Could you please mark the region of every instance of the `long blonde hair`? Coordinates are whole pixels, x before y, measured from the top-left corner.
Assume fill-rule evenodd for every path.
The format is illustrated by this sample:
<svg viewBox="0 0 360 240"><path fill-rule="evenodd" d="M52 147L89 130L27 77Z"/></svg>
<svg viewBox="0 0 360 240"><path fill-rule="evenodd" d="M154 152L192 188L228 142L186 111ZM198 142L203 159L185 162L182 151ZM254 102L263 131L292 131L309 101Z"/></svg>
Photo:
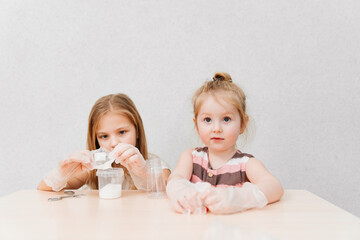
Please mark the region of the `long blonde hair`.
<svg viewBox="0 0 360 240"><path fill-rule="evenodd" d="M240 115L241 121L241 127L243 133L247 125L248 121L248 116L246 112L246 97L243 91L239 86L232 82L232 78L228 73L220 72L221 73L216 73L211 81L206 81L195 93L192 99L193 101L194 117L196 121L201 106L205 98L210 94L216 98L215 93L221 92L225 92L227 94L223 94L224 99L234 106L238 111ZM197 128L197 124L195 120L195 125Z"/></svg>
<svg viewBox="0 0 360 240"><path fill-rule="evenodd" d="M97 140L96 133L98 125L100 120L106 113L110 112L117 112L127 117L130 122L135 126L137 139L136 142L136 146L145 159L148 159L148 155L146 138L143 123L139 113L135 105L131 99L127 95L119 93L120 94L112 94L102 97L96 101L91 110L88 121L87 144L88 151L94 150L99 148L100 146ZM92 170L89 175L87 183L92 189L98 189L98 179L96 175L96 170ZM113 167L119 167L123 168L125 175L125 179L128 179L130 183L130 189L136 189L134 184L127 169L121 165L113 163Z"/></svg>

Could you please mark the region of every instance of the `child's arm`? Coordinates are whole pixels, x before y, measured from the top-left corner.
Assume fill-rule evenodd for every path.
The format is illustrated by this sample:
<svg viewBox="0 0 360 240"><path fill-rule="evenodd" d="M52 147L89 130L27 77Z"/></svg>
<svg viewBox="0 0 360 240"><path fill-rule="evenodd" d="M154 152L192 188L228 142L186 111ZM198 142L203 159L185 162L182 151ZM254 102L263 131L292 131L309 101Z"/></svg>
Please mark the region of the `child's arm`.
<svg viewBox="0 0 360 240"><path fill-rule="evenodd" d="M47 191L52 191L53 189L47 185L43 179L42 179L37 188L38 190Z"/></svg>
<svg viewBox="0 0 360 240"><path fill-rule="evenodd" d="M60 161L58 168L55 169L47 173L44 178L40 183L38 187L39 190L50 190L59 191L65 188L78 188L82 186L86 181L88 177L88 171L92 169L93 160L89 151L81 151L79 152L75 152L71 154L66 158Z"/></svg>
<svg viewBox="0 0 360 240"><path fill-rule="evenodd" d="M247 164L246 165L246 172L247 176L251 183L255 184L264 194L266 197L268 201L268 203L279 201L283 194L283 189L278 179L271 174L265 167L262 162L255 158L250 158Z"/></svg>
<svg viewBox="0 0 360 240"><path fill-rule="evenodd" d="M73 177L72 177L68 180L66 186L62 189L77 189L83 186L86 182L89 176L88 172L85 172ZM42 179L37 188L38 190L49 191L53 191L52 187L48 186L45 182L44 179Z"/></svg>
<svg viewBox="0 0 360 240"><path fill-rule="evenodd" d="M192 153L193 149L188 149L182 153L178 161L177 165L175 169L171 174L168 181L170 182L172 180L179 179L183 179L190 180L192 173L193 168L192 157Z"/></svg>
<svg viewBox="0 0 360 240"><path fill-rule="evenodd" d="M253 208L263 208L266 204L280 200L280 199L283 194L283 190L278 180L274 176L269 173L261 162L255 158L251 158L246 165L246 173L250 182L244 183L242 187L211 188L200 195L201 198L210 211L214 213L233 213Z"/></svg>
<svg viewBox="0 0 360 240"><path fill-rule="evenodd" d="M202 210L202 203L195 188L195 184L194 184L189 181L191 177L193 168L192 157L192 153L193 149L188 149L182 153L179 159L176 167L174 171L170 175L168 183L166 189L167 194L171 201L173 209L180 213L196 213Z"/></svg>
<svg viewBox="0 0 360 240"><path fill-rule="evenodd" d="M119 143L109 154L110 158L115 158L115 163L119 163L127 168L133 181L135 185L138 190L146 190L147 185L146 178L146 162L144 158L138 149L134 146L130 144L123 143ZM166 183L170 174L170 169L163 169L163 174ZM149 159L154 158L160 158L155 155L149 153ZM165 161L159 159L163 162Z"/></svg>

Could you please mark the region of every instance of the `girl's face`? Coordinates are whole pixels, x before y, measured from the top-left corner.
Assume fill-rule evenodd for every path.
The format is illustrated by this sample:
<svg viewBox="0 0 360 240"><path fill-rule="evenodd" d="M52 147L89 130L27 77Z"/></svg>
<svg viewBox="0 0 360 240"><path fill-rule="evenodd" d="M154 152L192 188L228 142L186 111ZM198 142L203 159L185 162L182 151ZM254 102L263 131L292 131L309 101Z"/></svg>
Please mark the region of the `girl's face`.
<svg viewBox="0 0 360 240"><path fill-rule="evenodd" d="M110 111L103 116L100 120L96 132L96 137L98 142L100 146L110 151L111 151L120 143L127 143L136 146L137 136L135 126L131 123L127 117L121 114Z"/></svg>
<svg viewBox="0 0 360 240"><path fill-rule="evenodd" d="M237 109L231 104L227 102L221 97L221 93L217 93L217 98L215 98L211 95L208 95L204 100L199 110L198 115L196 120L197 130L199 135L203 142L209 149L209 150L221 152L235 150L236 142L241 131L241 120L240 115Z"/></svg>

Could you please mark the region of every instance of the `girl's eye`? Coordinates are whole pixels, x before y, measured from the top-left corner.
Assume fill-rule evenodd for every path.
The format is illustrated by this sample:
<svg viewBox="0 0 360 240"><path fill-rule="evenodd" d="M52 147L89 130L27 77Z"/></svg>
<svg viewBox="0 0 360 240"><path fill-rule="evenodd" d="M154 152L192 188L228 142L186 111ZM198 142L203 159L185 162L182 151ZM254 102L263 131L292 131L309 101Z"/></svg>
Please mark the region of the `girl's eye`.
<svg viewBox="0 0 360 240"><path fill-rule="evenodd" d="M211 118L207 117L203 120L208 123L211 122Z"/></svg>
<svg viewBox="0 0 360 240"><path fill-rule="evenodd" d="M108 135L100 135L99 138L102 139L107 139L108 137Z"/></svg>
<svg viewBox="0 0 360 240"><path fill-rule="evenodd" d="M224 120L226 122L228 122L232 119L229 117L225 117Z"/></svg>
<svg viewBox="0 0 360 240"><path fill-rule="evenodd" d="M126 133L126 132L127 131L123 130L119 132L121 136L122 135Z"/></svg>

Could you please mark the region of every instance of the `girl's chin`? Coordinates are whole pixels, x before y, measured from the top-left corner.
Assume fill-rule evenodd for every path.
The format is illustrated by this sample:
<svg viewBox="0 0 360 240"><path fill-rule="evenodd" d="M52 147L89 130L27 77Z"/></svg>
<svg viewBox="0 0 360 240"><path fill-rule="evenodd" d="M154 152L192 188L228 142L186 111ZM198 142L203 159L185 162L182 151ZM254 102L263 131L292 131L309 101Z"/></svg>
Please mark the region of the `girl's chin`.
<svg viewBox="0 0 360 240"><path fill-rule="evenodd" d="M207 146L210 151L223 152L227 151L231 151L235 150L235 147L229 147L223 146L216 144L211 144Z"/></svg>

